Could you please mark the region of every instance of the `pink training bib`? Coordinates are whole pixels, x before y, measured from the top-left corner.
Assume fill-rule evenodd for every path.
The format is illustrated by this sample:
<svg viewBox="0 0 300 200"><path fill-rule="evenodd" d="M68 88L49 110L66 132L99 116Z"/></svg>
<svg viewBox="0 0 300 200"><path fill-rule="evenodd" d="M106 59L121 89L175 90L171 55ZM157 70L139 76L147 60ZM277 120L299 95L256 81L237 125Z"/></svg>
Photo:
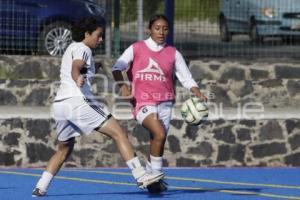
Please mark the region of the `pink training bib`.
<svg viewBox="0 0 300 200"><path fill-rule="evenodd" d="M134 98L133 100L134 110L134 116L140 108L145 105L155 105L161 102L166 101L174 100L175 98L174 86L173 82L175 57L176 49L171 46L165 46L161 51L155 52L149 49L146 45L144 41L140 41L133 44L134 58L131 67L128 72L129 79L132 83L132 90Z"/></svg>

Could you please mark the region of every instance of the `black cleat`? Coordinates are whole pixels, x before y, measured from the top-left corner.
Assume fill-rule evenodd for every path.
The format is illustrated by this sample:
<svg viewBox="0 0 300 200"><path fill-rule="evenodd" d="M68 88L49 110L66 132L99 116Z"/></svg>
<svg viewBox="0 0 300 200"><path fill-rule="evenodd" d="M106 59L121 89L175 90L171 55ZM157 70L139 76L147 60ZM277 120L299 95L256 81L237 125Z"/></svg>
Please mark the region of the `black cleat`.
<svg viewBox="0 0 300 200"><path fill-rule="evenodd" d="M46 192L39 189L40 188L35 188L32 193L32 197L41 197L46 195Z"/></svg>
<svg viewBox="0 0 300 200"><path fill-rule="evenodd" d="M159 194L165 191L167 191L168 187L167 188L168 184L164 181L162 180L158 180L160 181L151 184L147 186L148 192L151 194Z"/></svg>

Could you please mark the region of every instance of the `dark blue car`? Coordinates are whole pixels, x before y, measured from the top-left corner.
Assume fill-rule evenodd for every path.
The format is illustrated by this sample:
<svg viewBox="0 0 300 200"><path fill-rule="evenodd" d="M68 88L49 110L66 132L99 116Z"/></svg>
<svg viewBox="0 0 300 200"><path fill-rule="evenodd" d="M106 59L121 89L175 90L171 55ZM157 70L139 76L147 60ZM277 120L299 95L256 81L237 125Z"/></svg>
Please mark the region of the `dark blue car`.
<svg viewBox="0 0 300 200"><path fill-rule="evenodd" d="M72 23L84 17L91 16L95 16L103 23L105 23L104 16L104 9L91 0L0 0L0 48L2 51L23 52L37 52L41 54L49 54L53 56L61 55L72 40L71 31L71 27Z"/></svg>

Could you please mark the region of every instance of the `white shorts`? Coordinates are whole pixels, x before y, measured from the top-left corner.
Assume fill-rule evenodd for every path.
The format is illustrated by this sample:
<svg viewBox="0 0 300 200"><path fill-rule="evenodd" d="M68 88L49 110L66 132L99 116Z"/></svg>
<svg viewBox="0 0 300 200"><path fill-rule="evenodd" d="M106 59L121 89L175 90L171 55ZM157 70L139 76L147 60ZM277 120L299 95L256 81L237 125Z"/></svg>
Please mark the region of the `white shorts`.
<svg viewBox="0 0 300 200"><path fill-rule="evenodd" d="M143 120L150 114L153 113L157 113L157 115L158 119L162 122L167 133L168 131L170 122L172 114L173 102L169 101L167 102L163 102L159 104L155 105L148 105L141 107L139 111L137 113L136 118L139 123L142 124Z"/></svg>
<svg viewBox="0 0 300 200"><path fill-rule="evenodd" d="M105 105L98 102L94 100L89 100L82 97L73 97L63 100L54 102L52 108L52 115L56 122L56 128L57 136L59 141L65 141L73 137L78 136L82 134L89 134L96 128L100 127L105 121L111 117L111 115Z"/></svg>

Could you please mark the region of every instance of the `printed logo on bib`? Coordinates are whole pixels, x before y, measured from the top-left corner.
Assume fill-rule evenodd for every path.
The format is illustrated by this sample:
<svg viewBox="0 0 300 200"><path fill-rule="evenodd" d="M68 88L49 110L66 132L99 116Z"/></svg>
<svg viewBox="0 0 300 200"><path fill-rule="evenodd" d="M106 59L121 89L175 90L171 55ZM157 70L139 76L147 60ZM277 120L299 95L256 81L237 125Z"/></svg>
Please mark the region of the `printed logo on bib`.
<svg viewBox="0 0 300 200"><path fill-rule="evenodd" d="M158 81L165 82L166 80L165 74L164 73L160 67L158 63L156 63L153 59L149 58L148 66L144 69L136 72L135 79L145 81Z"/></svg>
<svg viewBox="0 0 300 200"><path fill-rule="evenodd" d="M142 110L142 113L144 113L148 112L147 106L146 108L145 106Z"/></svg>

